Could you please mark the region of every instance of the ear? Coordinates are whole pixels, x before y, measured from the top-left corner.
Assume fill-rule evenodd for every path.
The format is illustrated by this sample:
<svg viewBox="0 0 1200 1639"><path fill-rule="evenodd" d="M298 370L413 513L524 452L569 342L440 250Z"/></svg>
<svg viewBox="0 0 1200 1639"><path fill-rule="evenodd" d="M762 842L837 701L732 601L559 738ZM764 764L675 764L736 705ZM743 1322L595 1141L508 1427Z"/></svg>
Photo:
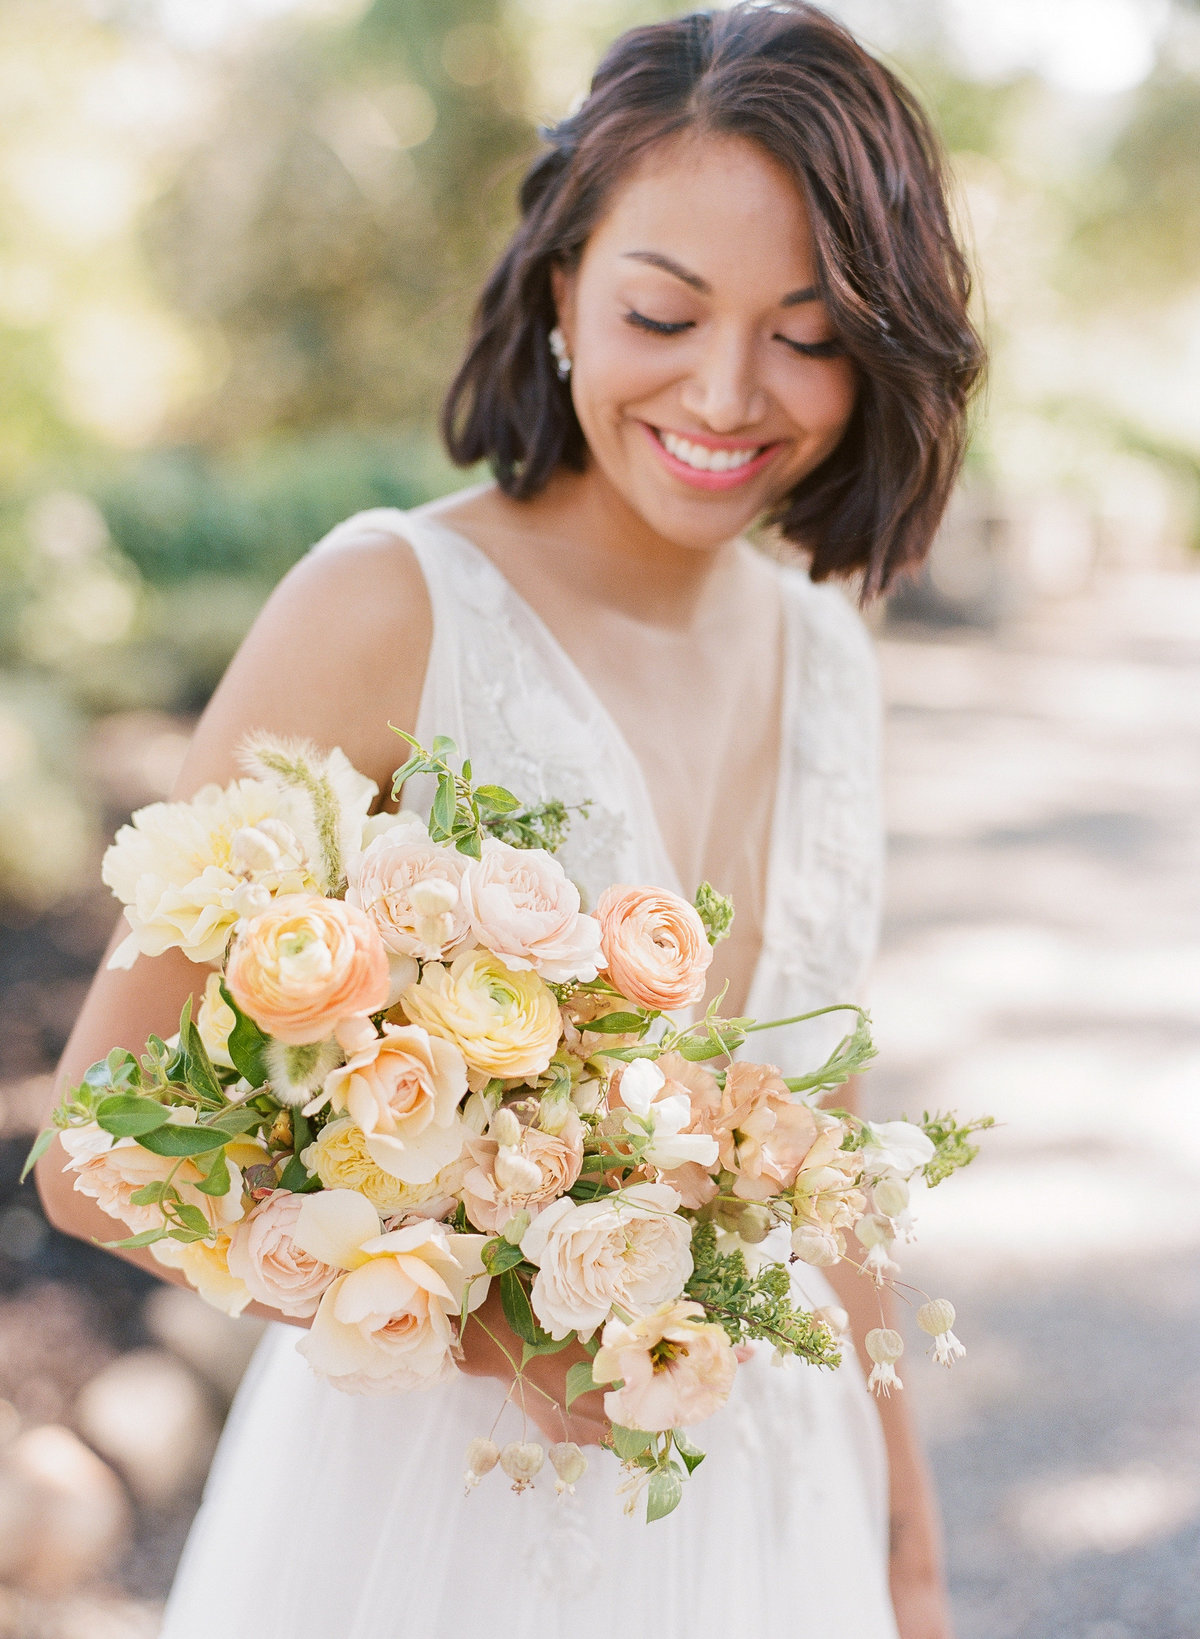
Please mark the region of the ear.
<svg viewBox="0 0 1200 1639"><path fill-rule="evenodd" d="M574 351L573 340L575 304L577 277L576 271L565 268L556 262L550 269L551 289L556 312L556 321L564 336L569 354L573 356Z"/></svg>

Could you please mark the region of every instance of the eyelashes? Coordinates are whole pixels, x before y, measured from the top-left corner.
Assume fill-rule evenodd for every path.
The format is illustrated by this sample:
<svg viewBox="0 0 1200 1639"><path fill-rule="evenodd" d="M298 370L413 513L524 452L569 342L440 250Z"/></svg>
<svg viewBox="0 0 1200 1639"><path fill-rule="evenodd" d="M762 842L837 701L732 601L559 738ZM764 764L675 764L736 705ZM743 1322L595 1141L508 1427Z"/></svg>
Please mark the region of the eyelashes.
<svg viewBox="0 0 1200 1639"><path fill-rule="evenodd" d="M655 335L674 336L693 328L693 321L681 321L673 322L657 320L632 309L625 313L625 321L634 327ZM836 339L815 343L802 343L777 333L773 338L780 341L793 352L806 358L825 359L839 356L843 351L841 343Z"/></svg>

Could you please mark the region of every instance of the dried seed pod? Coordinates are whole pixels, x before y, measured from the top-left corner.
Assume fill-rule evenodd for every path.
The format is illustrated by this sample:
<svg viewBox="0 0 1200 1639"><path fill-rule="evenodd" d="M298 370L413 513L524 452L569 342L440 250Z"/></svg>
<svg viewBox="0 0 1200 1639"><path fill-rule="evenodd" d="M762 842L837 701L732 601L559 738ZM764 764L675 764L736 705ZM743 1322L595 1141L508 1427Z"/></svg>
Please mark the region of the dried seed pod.
<svg viewBox="0 0 1200 1639"><path fill-rule="evenodd" d="M873 1194L874 1203L878 1212L889 1218L896 1218L908 1208L910 1201L909 1185L902 1179L889 1176L880 1180L874 1185Z"/></svg>
<svg viewBox="0 0 1200 1639"><path fill-rule="evenodd" d="M508 1107L500 1107L491 1118L488 1135L503 1147L510 1147L519 1144L522 1136L522 1127L516 1115Z"/></svg>
<svg viewBox="0 0 1200 1639"><path fill-rule="evenodd" d="M588 1462L579 1446L573 1442L565 1442L551 1445L548 1456L557 1476L556 1491L560 1494L574 1491L574 1486L587 1470Z"/></svg>
<svg viewBox="0 0 1200 1639"><path fill-rule="evenodd" d="M955 1335L952 1329L956 1316L956 1312L952 1303L944 1298L926 1302L917 1312L917 1321L922 1330L934 1339L934 1359L939 1364L950 1367L956 1358L961 1358L966 1352L965 1347Z"/></svg>
<svg viewBox="0 0 1200 1639"><path fill-rule="evenodd" d="M800 1260L814 1267L830 1267L840 1261L841 1251L835 1235L812 1224L801 1224L792 1232L791 1243L792 1251Z"/></svg>
<svg viewBox="0 0 1200 1639"><path fill-rule="evenodd" d="M864 1342L867 1353L875 1364L868 1379L868 1389L884 1397L889 1397L892 1388L903 1388L893 1363L900 1358L904 1351L904 1342L900 1334L891 1328L877 1328L867 1332Z"/></svg>
<svg viewBox="0 0 1200 1639"><path fill-rule="evenodd" d="M481 1478L495 1467L500 1457L499 1448L492 1439L484 1437L476 1437L469 1442L466 1453L467 1461L467 1469L465 1477L468 1491L478 1484Z"/></svg>

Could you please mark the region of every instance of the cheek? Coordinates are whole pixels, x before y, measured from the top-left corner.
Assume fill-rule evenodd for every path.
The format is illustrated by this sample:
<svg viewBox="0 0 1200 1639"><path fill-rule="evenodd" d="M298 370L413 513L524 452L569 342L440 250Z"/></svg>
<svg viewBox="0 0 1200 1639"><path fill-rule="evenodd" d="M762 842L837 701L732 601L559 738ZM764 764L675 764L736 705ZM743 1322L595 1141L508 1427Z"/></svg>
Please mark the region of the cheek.
<svg viewBox="0 0 1200 1639"><path fill-rule="evenodd" d="M665 348L656 348L630 327L619 322L611 325L597 324L578 336L576 348L585 365L576 372L573 389L579 419L590 439L592 427L598 432L620 419L628 406L644 402L670 385L680 373L672 365Z"/></svg>
<svg viewBox="0 0 1200 1639"><path fill-rule="evenodd" d="M849 359L839 359L819 362L799 381L795 382L785 402L788 412L797 425L813 436L836 441L848 422L856 402L858 387L857 372Z"/></svg>

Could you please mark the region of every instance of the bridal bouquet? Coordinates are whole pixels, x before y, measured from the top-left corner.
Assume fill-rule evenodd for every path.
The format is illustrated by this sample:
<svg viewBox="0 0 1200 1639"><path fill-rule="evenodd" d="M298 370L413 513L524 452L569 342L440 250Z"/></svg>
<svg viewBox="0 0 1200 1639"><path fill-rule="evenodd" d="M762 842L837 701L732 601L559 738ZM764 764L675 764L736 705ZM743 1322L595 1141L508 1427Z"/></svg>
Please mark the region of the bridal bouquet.
<svg viewBox="0 0 1200 1639"><path fill-rule="evenodd" d="M170 1042L152 1036L140 1054L116 1047L64 1099L28 1164L59 1139L76 1186L131 1232L112 1247L145 1247L230 1315L253 1301L312 1324L298 1346L314 1370L347 1393L387 1393L428 1386L454 1370L470 1326L484 1327L508 1353L522 1398L531 1359L581 1343L587 1355L567 1372L567 1404L599 1387L633 1500L645 1491L650 1520L670 1512L701 1455L684 1430L721 1408L754 1344L821 1366L837 1365L845 1313L796 1303L788 1262L827 1266L849 1257L880 1285L895 1276L894 1247L910 1235L909 1181L936 1183L973 1156L972 1129L942 1115L875 1125L819 1102L874 1055L864 1012L825 1064L798 1074L733 1055L770 1023L721 1015L718 996L696 1020L714 944L729 930L733 906L705 883L692 903L652 886L610 885L588 912L555 855L572 817L557 801L525 808L503 787L476 783L447 738L418 746L395 777L394 798L414 775L434 777L432 811L368 814L378 791L339 752L260 735L244 749L245 778L137 812L104 857L103 878L124 905L130 931L111 966L177 949L208 972ZM544 1465L543 1447L525 1437L502 1448L481 1436L468 1449L469 1485L498 1465L521 1490ZM875 1391L896 1387L901 1336L885 1325L867 1334ZM960 1355L951 1304L937 1298L917 1310L940 1361ZM567 1438L549 1451L559 1491L572 1489L587 1463ZM493 1280L515 1344L492 1332L478 1310Z"/></svg>

